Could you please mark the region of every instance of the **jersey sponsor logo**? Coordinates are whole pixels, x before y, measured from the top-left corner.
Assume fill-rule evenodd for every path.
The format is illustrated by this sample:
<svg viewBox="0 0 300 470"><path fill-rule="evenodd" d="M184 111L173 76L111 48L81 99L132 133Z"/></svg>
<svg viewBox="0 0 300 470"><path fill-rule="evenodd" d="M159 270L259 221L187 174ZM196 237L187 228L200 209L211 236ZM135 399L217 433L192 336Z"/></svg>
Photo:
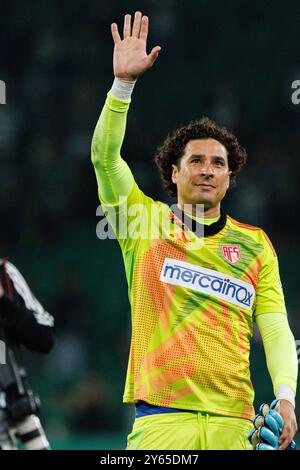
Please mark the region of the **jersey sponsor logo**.
<svg viewBox="0 0 300 470"><path fill-rule="evenodd" d="M166 258L161 272L160 281L170 284L184 287L227 301L244 309L251 310L255 296L255 290L252 284L248 283L224 273L206 268L193 264L169 258Z"/></svg>
<svg viewBox="0 0 300 470"><path fill-rule="evenodd" d="M237 245L221 245L222 251L224 258L232 264L233 264L237 263L240 259L240 247Z"/></svg>

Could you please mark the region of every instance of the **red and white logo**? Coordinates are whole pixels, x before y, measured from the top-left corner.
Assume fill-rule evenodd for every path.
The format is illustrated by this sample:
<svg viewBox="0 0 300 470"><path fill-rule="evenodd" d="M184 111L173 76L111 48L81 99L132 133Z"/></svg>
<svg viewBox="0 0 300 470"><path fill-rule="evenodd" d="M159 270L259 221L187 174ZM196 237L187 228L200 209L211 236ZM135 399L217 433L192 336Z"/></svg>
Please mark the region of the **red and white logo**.
<svg viewBox="0 0 300 470"><path fill-rule="evenodd" d="M240 247L237 245L221 245L222 251L224 258L232 264L233 264L237 263L240 259Z"/></svg>

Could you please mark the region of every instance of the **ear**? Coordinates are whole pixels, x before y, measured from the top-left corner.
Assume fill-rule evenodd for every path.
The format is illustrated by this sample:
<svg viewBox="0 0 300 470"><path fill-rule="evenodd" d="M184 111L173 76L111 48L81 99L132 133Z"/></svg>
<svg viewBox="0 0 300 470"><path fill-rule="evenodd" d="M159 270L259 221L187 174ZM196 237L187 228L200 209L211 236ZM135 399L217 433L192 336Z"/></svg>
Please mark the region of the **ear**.
<svg viewBox="0 0 300 470"><path fill-rule="evenodd" d="M228 179L227 190L229 188L230 184L230 176L232 173L232 171L229 171L228 175Z"/></svg>
<svg viewBox="0 0 300 470"><path fill-rule="evenodd" d="M177 166L174 164L172 164L172 182L175 184L177 184L178 176L178 171L179 171Z"/></svg>

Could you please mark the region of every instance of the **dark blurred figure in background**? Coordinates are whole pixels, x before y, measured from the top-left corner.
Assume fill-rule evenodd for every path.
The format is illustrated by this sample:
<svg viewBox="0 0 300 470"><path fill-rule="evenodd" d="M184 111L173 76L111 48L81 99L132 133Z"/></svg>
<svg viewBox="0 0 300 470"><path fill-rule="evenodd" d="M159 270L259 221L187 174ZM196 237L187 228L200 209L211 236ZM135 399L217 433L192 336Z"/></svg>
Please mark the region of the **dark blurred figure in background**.
<svg viewBox="0 0 300 470"><path fill-rule="evenodd" d="M19 346L23 345L31 350L41 353L48 353L53 346L53 331L54 319L41 305L33 295L22 275L12 263L6 260L0 260L0 334L2 351L0 365L0 449L11 449L16 448L17 442L16 435L21 440L27 449L35 450L48 448L48 443L40 424L37 414L39 410L39 401L26 386L26 373L21 364Z"/></svg>
<svg viewBox="0 0 300 470"><path fill-rule="evenodd" d="M76 433L89 433L103 431L111 431L114 427L113 422L110 418L107 399L107 386L104 380L97 374L93 371L85 375L72 392L72 397L70 397L69 405L72 412L69 424L71 430Z"/></svg>

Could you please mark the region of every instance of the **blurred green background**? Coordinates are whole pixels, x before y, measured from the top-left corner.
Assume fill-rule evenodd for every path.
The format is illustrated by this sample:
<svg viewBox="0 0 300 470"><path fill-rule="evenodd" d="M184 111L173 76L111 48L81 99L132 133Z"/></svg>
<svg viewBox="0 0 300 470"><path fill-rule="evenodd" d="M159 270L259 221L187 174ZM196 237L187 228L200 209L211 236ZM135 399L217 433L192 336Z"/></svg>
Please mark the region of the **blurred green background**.
<svg viewBox="0 0 300 470"><path fill-rule="evenodd" d="M170 201L162 189L153 162L154 151L169 131L203 115L207 115L233 130L249 154L248 164L238 179L238 185L226 199L225 208L234 218L262 227L269 235L278 253L290 323L296 339L300 339L299 302L299 235L300 108L291 103L292 81L300 79L299 32L300 3L296 1L277 2L252 0L220 2L198 1L139 1L59 0L15 2L3 0L1 4L0 33L0 79L6 82L8 104L0 106L0 174L1 256L8 256L22 272L37 297L56 320L56 345L47 358L25 352L32 388L42 399L42 420L53 449L123 449L133 420L133 407L122 403L130 336L130 314L125 277L120 250L115 240L98 241L96 234L98 197L95 178L90 159L90 143L96 122L113 79L112 68L113 45L110 34L110 23L117 21L122 30L123 15L139 9L150 17L149 49L158 44L163 48L154 67L138 81L133 96L123 153L143 191L157 199ZM254 333L251 366L257 404L272 400L273 395L259 334Z"/></svg>

